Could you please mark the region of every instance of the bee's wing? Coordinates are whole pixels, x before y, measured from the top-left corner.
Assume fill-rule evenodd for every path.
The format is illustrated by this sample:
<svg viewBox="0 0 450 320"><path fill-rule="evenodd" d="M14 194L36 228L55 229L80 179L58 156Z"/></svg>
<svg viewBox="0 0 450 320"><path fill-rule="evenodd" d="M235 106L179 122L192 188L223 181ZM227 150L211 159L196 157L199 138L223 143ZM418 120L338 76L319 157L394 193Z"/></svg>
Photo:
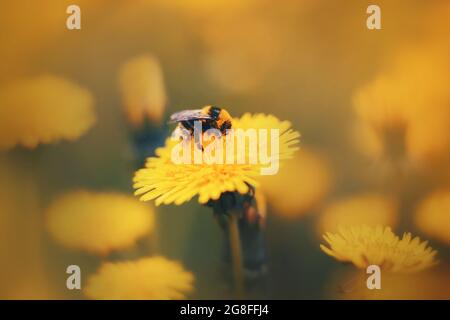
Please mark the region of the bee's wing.
<svg viewBox="0 0 450 320"><path fill-rule="evenodd" d="M191 120L207 119L211 119L211 116L210 116L206 114L202 113L202 109L194 109L192 110L185 110L178 112L175 113L170 116L170 118L169 122L173 123L182 121Z"/></svg>

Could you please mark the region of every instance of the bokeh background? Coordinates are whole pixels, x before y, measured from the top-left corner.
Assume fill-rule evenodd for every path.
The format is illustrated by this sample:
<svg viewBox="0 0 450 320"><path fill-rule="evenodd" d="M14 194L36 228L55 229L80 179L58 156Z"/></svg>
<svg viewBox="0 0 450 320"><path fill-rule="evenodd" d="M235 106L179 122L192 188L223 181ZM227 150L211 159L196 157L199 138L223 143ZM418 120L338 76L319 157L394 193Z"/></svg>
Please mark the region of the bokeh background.
<svg viewBox="0 0 450 320"><path fill-rule="evenodd" d="M447 1L429 0L375 1L382 9L382 30L367 30L366 23L368 1L339 1L199 0L72 1L60 0L24 1L5 0L0 3L0 295L3 299L86 299L84 290L66 290L66 267L74 263L82 268L82 287L103 262L133 259L158 254L181 264L196 278L188 299L226 299L234 297L223 255L223 235L210 210L193 201L185 205L155 207L150 203L142 204L133 196L132 179L134 171L142 165L143 156L162 143L170 130L165 123L171 112L213 104L225 107L236 117L246 112L264 112L292 122L294 128L302 133L300 153L260 188L267 206L266 236L269 270L265 284L248 293L249 297L283 299L323 299L372 298L359 290L344 293L338 288L354 271L353 266L344 266L320 251L321 235L341 223L390 225L397 234L409 231L428 241L439 253L440 265L411 278L392 280L395 289L380 298L450 298L450 88L450 7ZM81 30L66 29L66 7L74 3L81 7ZM117 227L111 215L131 226L120 234L101 230ZM116 201L82 199L83 192L93 195L108 193ZM92 228L89 239L76 239L84 228ZM70 217L58 222L51 219L64 213ZM97 240L106 242L99 249L92 246ZM117 212L111 214L108 202ZM86 214L78 218L77 210Z"/></svg>

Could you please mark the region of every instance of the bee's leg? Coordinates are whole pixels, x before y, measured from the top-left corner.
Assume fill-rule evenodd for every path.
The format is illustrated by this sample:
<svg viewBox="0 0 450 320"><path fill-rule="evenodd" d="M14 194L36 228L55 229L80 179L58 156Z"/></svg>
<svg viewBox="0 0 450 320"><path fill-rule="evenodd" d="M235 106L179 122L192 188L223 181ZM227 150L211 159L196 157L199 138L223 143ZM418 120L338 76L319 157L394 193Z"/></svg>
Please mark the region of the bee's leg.
<svg viewBox="0 0 450 320"><path fill-rule="evenodd" d="M181 121L182 126L188 130L192 133L194 130L194 126L192 122L193 121L186 120L188 121Z"/></svg>
<svg viewBox="0 0 450 320"><path fill-rule="evenodd" d="M225 120L227 121L224 121L220 127L220 132L221 130L222 134L226 134L226 131L229 129L231 129L231 122L229 120Z"/></svg>
<svg viewBox="0 0 450 320"><path fill-rule="evenodd" d="M195 143L198 149L199 147L200 151L201 149L203 153L204 149L200 141L196 141Z"/></svg>
<svg viewBox="0 0 450 320"><path fill-rule="evenodd" d="M203 151L203 147L201 141L202 143L201 137L202 139L202 132L198 132L195 130L193 130L192 137L193 135L194 142L197 147L198 148Z"/></svg>

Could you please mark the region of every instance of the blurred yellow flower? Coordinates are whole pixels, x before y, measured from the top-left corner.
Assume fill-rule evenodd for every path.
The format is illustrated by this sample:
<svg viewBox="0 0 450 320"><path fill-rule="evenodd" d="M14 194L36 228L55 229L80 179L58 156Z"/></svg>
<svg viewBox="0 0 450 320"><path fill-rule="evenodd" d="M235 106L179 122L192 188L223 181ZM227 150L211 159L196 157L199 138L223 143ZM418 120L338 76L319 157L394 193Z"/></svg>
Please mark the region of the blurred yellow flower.
<svg viewBox="0 0 450 320"><path fill-rule="evenodd" d="M77 139L93 126L95 119L93 108L93 98L88 91L65 79L51 75L45 75L37 77L18 80L4 85L0 89L0 149L9 149L19 144L32 149L41 143L52 143L63 139L72 141Z"/></svg>
<svg viewBox="0 0 450 320"><path fill-rule="evenodd" d="M447 153L450 147L449 129L450 125L450 93L446 85L450 81L448 56L444 51L433 46L427 46L402 49L393 62L390 70L379 75L369 84L360 88L354 95L354 106L359 120L356 124L355 135L357 142L364 152L377 158L386 157L393 159L405 158L419 164L427 164L438 161Z"/></svg>
<svg viewBox="0 0 450 320"><path fill-rule="evenodd" d="M421 202L417 210L415 217L415 223L420 230L430 237L434 238L450 245L450 190L440 190L433 193Z"/></svg>
<svg viewBox="0 0 450 320"><path fill-rule="evenodd" d="M387 225L394 227L397 223L397 203L391 198L380 194L370 193L365 193L340 199L329 204L324 210L317 223L317 228L320 235L326 232L337 232L339 226L345 226L366 225L373 227L380 225Z"/></svg>
<svg viewBox="0 0 450 320"><path fill-rule="evenodd" d="M292 19L302 19L303 15L311 14L311 10L317 5L317 1L303 0L299 3L289 2L275 8L271 6L270 1L238 0L197 1L182 1L192 7L193 3L202 2L203 6L191 11L200 15L202 23L196 28L205 51L203 62L204 70L211 82L223 90L230 92L251 95L261 90L265 91L266 85L273 89L275 84L271 81L276 78L279 71L285 67L284 61L292 55L296 58L290 60L289 69L300 68L299 64L310 61L312 52L307 50L297 50L296 43L292 38L304 38L308 32L302 28L288 28L283 24ZM272 13L270 17L265 14L269 9ZM283 23L280 23L279 17L283 17ZM208 29L202 26L208 24ZM301 68L302 72L305 73L305 69Z"/></svg>
<svg viewBox="0 0 450 320"><path fill-rule="evenodd" d="M115 250L124 249L135 244L137 239L153 231L154 225L154 212L150 207L137 201L131 196L119 193L106 193L82 191L77 191L65 194L53 201L47 210L47 227L50 234L58 243L69 248L83 250L90 253L103 255Z"/></svg>
<svg viewBox="0 0 450 320"><path fill-rule="evenodd" d="M242 21L237 24L232 22L237 18L234 10L233 14L227 17L215 18L209 27L202 30L200 35L205 43L206 55L204 61L204 68L212 83L225 90L236 93L248 93L257 90L268 77L270 73L280 62L278 58L282 52L285 45L281 39L284 31L278 23L247 13L242 15ZM267 38L271 38L271 45L267 46Z"/></svg>
<svg viewBox="0 0 450 320"><path fill-rule="evenodd" d="M217 200L223 192L237 192L241 194L247 194L250 190L250 186L257 187L261 164L253 164L249 163L243 164L234 163L214 164L176 164L170 160L170 156L174 143L169 141L165 147L157 149L157 157L148 158L145 168L137 171L134 178L134 188L142 201L155 200L156 205L173 203L179 205L191 199L198 194L198 203L205 204L210 200ZM245 129L249 128L258 129L279 129L279 152L273 156L280 160L291 157L296 150L300 134L291 128L290 122L282 121L271 115L257 114L253 115L245 114L241 118L233 120L233 129ZM249 153L248 147L244 156L248 157ZM269 137L267 144L271 146L271 138ZM227 136L223 136L224 142ZM234 148L235 153L237 148Z"/></svg>
<svg viewBox="0 0 450 320"><path fill-rule="evenodd" d="M135 126L141 125L147 118L154 122L160 122L164 114L167 100L164 83L163 73L160 64L155 57L148 55L143 55L131 59L122 65L119 72L119 84L123 102L124 110L130 123Z"/></svg>
<svg viewBox="0 0 450 320"><path fill-rule="evenodd" d="M430 267L438 263L435 259L437 252L430 247L427 247L427 242L421 242L418 237L412 238L411 233L404 233L401 239L393 233L389 227L372 227L364 226L340 227L338 233L325 233L324 238L330 247L321 244L320 247L325 253L343 262L350 262L359 268L365 269L370 265L377 265L384 271L409 273L410 272L416 272Z"/></svg>
<svg viewBox="0 0 450 320"><path fill-rule="evenodd" d="M364 153L379 160L385 157L391 160L397 160L406 156L407 150L407 146L411 144L411 129L412 112L411 108L403 102L397 91L398 85L395 80L383 75L378 77L372 82L358 91L354 98L354 103L359 121L361 122L356 122L353 134L357 143Z"/></svg>
<svg viewBox="0 0 450 320"><path fill-rule="evenodd" d="M84 291L87 297L94 299L117 300L134 299L150 299L154 300L185 299L187 294L193 291L193 286L194 278L193 274L185 270L182 265L178 262L157 256L155 257L142 258L134 261L118 262L109 262L102 265L97 273L89 277L87 285Z"/></svg>
<svg viewBox="0 0 450 320"><path fill-rule="evenodd" d="M295 155L294 158L284 163L277 175L271 176L264 176L261 180L261 187L267 197L269 205L275 209L274 213L287 218L294 218L303 216L320 203L331 187L332 179L330 170L326 160L320 154L302 147Z"/></svg>

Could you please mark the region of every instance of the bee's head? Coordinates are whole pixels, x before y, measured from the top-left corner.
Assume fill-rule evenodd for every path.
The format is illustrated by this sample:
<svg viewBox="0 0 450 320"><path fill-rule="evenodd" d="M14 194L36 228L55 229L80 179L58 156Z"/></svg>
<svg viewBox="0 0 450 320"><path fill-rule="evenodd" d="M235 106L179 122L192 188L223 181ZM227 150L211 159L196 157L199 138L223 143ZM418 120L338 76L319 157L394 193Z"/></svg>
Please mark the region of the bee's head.
<svg viewBox="0 0 450 320"><path fill-rule="evenodd" d="M223 110L223 109L220 108L215 106L209 106L207 112L211 117L214 121L217 121L220 117Z"/></svg>

